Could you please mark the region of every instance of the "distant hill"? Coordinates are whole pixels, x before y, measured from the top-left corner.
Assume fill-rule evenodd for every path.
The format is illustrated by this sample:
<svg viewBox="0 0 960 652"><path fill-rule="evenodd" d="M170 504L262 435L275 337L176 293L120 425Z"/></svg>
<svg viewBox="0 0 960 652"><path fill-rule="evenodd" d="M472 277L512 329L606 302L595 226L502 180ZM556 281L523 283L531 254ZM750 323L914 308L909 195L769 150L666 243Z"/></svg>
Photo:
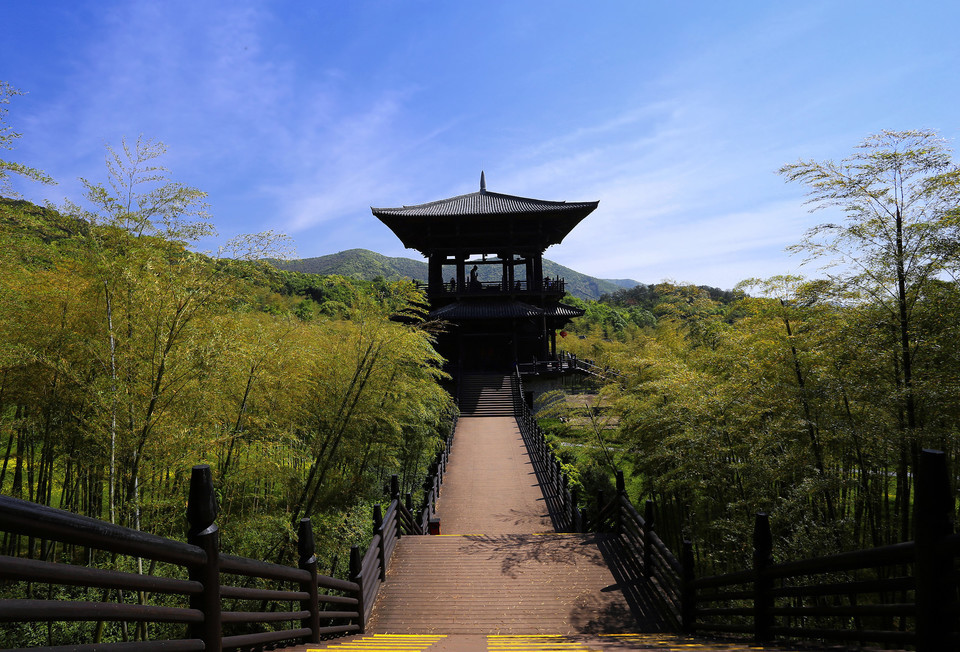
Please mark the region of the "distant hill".
<svg viewBox="0 0 960 652"><path fill-rule="evenodd" d="M271 264L280 269L314 274L329 275L334 274L367 281L379 276L389 280L404 278L427 281L428 267L425 262L399 257L388 257L366 249L351 249L337 253L318 257L287 261L271 260Z"/></svg>
<svg viewBox="0 0 960 652"><path fill-rule="evenodd" d="M318 257L287 261L270 260L273 265L284 270L327 275L335 274L357 279L370 280L378 276L388 280L406 278L426 282L428 277L428 266L426 262L400 257L389 257L364 249L353 249ZM607 280L585 275L544 258L543 271L545 276L565 278L567 291L581 299L597 299L604 293L610 294L619 289L633 287L640 284L630 279ZM495 268L485 266L480 273L480 280L496 280L498 276Z"/></svg>

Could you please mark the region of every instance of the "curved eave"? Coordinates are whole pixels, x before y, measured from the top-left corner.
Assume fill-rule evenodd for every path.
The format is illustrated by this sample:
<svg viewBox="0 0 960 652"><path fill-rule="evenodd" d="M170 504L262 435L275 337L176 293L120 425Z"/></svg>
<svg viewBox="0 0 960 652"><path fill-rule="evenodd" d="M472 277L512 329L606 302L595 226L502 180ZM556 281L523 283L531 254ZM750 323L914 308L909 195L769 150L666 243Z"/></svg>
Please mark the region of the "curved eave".
<svg viewBox="0 0 960 652"><path fill-rule="evenodd" d="M406 247L418 250L425 254L442 249L453 249L459 247L493 247L506 245L544 250L550 245L559 244L578 223L598 207L599 202L560 202L532 199L483 191L419 205L394 208L371 208L372 213L394 232Z"/></svg>

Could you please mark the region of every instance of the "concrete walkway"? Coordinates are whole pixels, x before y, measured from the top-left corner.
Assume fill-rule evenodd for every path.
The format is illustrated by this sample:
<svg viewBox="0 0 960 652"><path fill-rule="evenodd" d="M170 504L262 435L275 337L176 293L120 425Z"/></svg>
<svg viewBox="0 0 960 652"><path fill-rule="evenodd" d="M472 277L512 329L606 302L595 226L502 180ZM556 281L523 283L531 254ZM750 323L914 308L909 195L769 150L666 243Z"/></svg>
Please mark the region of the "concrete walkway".
<svg viewBox="0 0 960 652"><path fill-rule="evenodd" d="M459 422L437 510L441 523L441 537L403 537L396 550L367 631L386 634L514 634L564 635L634 632L640 627L600 551L603 535L555 533L532 463L515 419L502 417L462 418Z"/></svg>
<svg viewBox="0 0 960 652"><path fill-rule="evenodd" d="M627 599L607 563L616 546L601 535L555 533L529 456L514 418L464 418L460 420L438 506L442 536L405 536L399 542L365 634L292 649L297 650L382 651L413 650L434 652L667 650L744 652L760 648L706 641L658 633L637 604Z"/></svg>
<svg viewBox="0 0 960 652"><path fill-rule="evenodd" d="M554 530L534 468L515 419L511 417L460 418L437 510L440 517L442 534L476 534L489 535L542 533Z"/></svg>
<svg viewBox="0 0 960 652"><path fill-rule="evenodd" d="M685 652L747 652L759 650L790 652L796 648L760 648L738 643L705 642L697 639L666 634L621 634L592 636L468 635L408 635L371 634L338 639L320 644L300 646L288 652L310 652L322 650L333 652L397 652L401 651L418 652L607 652L631 650Z"/></svg>

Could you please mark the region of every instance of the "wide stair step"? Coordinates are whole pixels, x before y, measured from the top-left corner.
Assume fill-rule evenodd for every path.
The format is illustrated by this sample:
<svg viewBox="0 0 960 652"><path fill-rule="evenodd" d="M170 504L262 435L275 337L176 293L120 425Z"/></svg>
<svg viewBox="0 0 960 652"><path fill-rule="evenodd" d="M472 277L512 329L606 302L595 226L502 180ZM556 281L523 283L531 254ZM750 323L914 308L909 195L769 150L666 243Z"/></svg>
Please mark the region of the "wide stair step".
<svg viewBox="0 0 960 652"><path fill-rule="evenodd" d="M608 633L630 631L636 626L629 609L617 585L598 548L598 542L604 535L547 535L454 536L408 536L401 539L378 597L369 631L382 633L515 634L571 634L591 631Z"/></svg>
<svg viewBox="0 0 960 652"><path fill-rule="evenodd" d="M514 416L514 380L512 376L480 374L462 376L460 383L460 411L462 416L483 417L491 417Z"/></svg>

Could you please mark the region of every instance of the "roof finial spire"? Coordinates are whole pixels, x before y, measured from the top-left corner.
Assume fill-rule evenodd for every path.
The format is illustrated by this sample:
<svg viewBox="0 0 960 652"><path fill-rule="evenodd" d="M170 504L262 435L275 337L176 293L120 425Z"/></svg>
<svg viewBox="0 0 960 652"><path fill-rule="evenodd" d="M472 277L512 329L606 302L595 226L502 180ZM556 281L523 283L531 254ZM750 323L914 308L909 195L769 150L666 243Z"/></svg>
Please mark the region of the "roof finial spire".
<svg viewBox="0 0 960 652"><path fill-rule="evenodd" d="M480 184L480 191L486 191L486 187L485 176L483 171L481 171Z"/></svg>

